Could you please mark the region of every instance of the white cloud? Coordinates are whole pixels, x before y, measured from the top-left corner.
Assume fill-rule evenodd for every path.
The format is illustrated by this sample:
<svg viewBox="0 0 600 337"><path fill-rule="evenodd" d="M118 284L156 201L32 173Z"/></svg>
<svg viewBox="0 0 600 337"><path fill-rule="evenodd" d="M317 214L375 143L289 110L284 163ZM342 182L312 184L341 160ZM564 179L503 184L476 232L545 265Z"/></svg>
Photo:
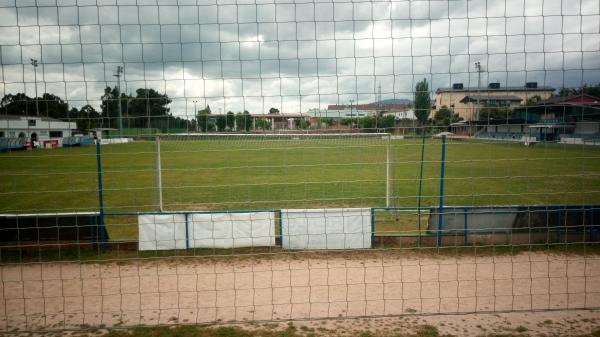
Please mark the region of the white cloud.
<svg viewBox="0 0 600 337"><path fill-rule="evenodd" d="M424 77L431 80L433 89L459 81L474 85L477 77L471 64L480 60L487 71L483 76L506 85L518 85L533 79L552 86L573 86L600 81L600 13L598 0L583 0L579 3L556 0L450 1L318 2L292 1L280 2L228 1L160 0L102 0L61 1L58 6L52 1L22 0L15 6L0 7L0 34L3 92L33 91L33 74L28 58L35 58L44 63L38 73L38 88L61 94L78 106L97 101L105 85L115 85L112 73L117 65L126 65L124 87L133 90L138 87L151 87L168 93L173 100L171 111L177 114L189 113L193 101L225 110L263 112L273 105L285 112L295 112L333 103L343 103L351 98L359 102L374 100L379 82L385 97L410 98L414 83Z"/></svg>

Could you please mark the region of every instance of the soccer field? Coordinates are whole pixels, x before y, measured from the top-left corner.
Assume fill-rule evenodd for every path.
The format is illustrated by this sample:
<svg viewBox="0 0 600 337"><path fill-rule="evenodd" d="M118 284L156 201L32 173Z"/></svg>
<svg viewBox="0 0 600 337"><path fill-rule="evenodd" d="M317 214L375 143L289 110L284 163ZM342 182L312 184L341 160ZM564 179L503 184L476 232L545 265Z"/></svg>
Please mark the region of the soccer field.
<svg viewBox="0 0 600 337"><path fill-rule="evenodd" d="M163 199L166 210L231 210L329 207L384 207L386 202L386 139L357 137L332 139L269 140L263 139L163 140L161 144ZM447 141L446 152L444 204L449 205L522 205L545 204L587 204L600 202L600 147L553 144L539 144L529 147L520 144L466 141ZM6 213L62 212L98 210L96 147L82 147L7 153L0 154L0 211ZM138 141L133 143L102 146L103 187L105 211L131 211L158 210L155 141ZM417 205L420 171L421 139L392 140L391 148L392 188L392 207L413 207ZM439 201L441 144L439 140L428 139L425 144L425 158L423 169L422 207L437 205Z"/></svg>

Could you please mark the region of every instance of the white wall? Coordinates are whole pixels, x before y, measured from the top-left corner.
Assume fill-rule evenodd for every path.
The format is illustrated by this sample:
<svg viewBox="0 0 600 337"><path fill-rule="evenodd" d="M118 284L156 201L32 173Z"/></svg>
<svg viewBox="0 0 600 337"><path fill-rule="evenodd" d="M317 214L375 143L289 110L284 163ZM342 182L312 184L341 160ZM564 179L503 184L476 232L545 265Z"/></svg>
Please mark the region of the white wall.
<svg viewBox="0 0 600 337"><path fill-rule="evenodd" d="M21 132L30 138L34 132L37 136L38 140L62 138L64 137L71 136L71 132L77 128L75 122L68 122L57 120L38 117L31 117L19 116L19 118L11 119L4 119L0 118L0 130L4 132L4 136L8 138L16 138ZM62 132L62 137L50 137L50 131L58 131ZM28 120L34 120L36 125L29 125Z"/></svg>
<svg viewBox="0 0 600 337"><path fill-rule="evenodd" d="M138 216L139 236L138 250L161 250L195 248L230 248L275 246L275 217L274 212L254 212L232 213L222 212L224 213L196 213L182 214L143 214Z"/></svg>
<svg viewBox="0 0 600 337"><path fill-rule="evenodd" d="M371 208L333 208L331 209L293 209L281 210L282 224L282 248L287 249L358 249L371 247L372 226Z"/></svg>

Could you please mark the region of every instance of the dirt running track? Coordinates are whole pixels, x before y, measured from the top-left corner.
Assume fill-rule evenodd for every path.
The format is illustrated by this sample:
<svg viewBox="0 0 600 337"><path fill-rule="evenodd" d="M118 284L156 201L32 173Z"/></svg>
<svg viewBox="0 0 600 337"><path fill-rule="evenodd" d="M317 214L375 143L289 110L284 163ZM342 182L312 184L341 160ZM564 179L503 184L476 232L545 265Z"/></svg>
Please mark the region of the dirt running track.
<svg viewBox="0 0 600 337"><path fill-rule="evenodd" d="M416 256L368 252L359 254L345 255L326 253L317 255L285 254L223 259L194 257L176 260L156 259L132 260L104 263L39 263L2 266L0 288L0 331L52 329L74 329L89 325L116 326L170 324L179 322L196 323L254 320L279 320L436 313L494 312L524 310L600 308L600 255L564 255L544 253L478 257Z"/></svg>

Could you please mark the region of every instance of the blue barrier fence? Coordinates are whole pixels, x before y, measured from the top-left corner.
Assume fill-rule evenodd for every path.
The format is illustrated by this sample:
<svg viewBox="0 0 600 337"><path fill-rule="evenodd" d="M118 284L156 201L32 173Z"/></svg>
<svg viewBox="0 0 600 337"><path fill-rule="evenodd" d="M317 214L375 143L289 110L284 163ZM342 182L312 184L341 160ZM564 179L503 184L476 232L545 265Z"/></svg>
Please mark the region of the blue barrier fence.
<svg viewBox="0 0 600 337"><path fill-rule="evenodd" d="M375 248L382 237L413 238L420 247L422 238L428 239L430 244L440 247L446 242L452 242L456 245L478 245L484 236L495 235L506 235L512 237L537 235L546 243L587 242L597 242L599 238L600 222L600 205L537 205L533 206L447 206L442 209L435 207L420 209L413 207L370 207L370 247ZM144 215L170 215L179 214L185 216L185 249L191 249L190 241L189 216L196 214L258 213L265 212L272 213L275 227L273 231L279 240L279 245L283 246L284 239L282 210L278 209L263 210L213 211L141 212L119 212L93 213L93 219L86 220L84 224L77 220L83 214L24 214L0 215L0 237L15 239L1 240L0 246L8 247L31 246L37 244L58 244L66 242L104 249L110 244L121 241L109 237L103 222L108 218L108 223L114 229L118 224L113 218ZM388 231L378 229L389 219L403 218L409 222L413 221L410 229L387 224ZM82 241L80 237L69 234L69 227L83 226L84 233L88 233ZM427 219L427 229L421 230L420 223L415 223L414 219L421 216L425 211ZM129 219L125 225L133 226L138 224ZM69 224L69 217L73 217L77 224ZM127 242L136 242L137 238L131 237ZM438 227L441 222L443 227ZM49 221L54 217L55 221Z"/></svg>
<svg viewBox="0 0 600 337"><path fill-rule="evenodd" d="M459 206L433 207L422 209L411 207L376 207L370 208L371 247L376 247L376 237L397 236L435 237L437 246L442 247L444 236L462 236L462 245L468 246L470 242L469 238L473 235L481 235L509 233L515 234L530 233L555 233L555 242L561 242L567 233L582 232L586 233L590 241L598 241L598 227L600 212L600 205L537 205L533 206ZM186 241L189 240L188 216L192 214L214 214L237 213L272 212L274 216L279 242L283 247L283 228L282 209L270 210L210 211L154 212L128 212L106 213L111 216L128 215L158 215L183 214L186 218ZM399 229L393 232L377 230L379 223L386 220L386 217L421 216L424 211L428 213L427 218L428 227L422 231L419 223L414 223L414 230L404 232Z"/></svg>

